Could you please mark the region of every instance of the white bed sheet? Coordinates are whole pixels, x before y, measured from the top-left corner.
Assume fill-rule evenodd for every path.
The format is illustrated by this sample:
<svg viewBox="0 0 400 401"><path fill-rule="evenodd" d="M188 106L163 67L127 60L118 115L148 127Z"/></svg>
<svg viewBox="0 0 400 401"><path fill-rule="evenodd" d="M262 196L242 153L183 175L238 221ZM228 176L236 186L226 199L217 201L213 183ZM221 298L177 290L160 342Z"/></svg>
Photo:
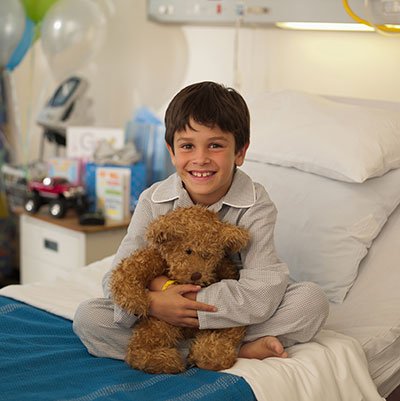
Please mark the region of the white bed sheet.
<svg viewBox="0 0 400 401"><path fill-rule="evenodd" d="M249 383L259 401L307 401L314 400L335 401L382 401L369 374L367 362L365 355L360 345L354 338L329 330L323 330L311 343L296 345L288 349L289 359L269 358L263 361L239 359L237 363L225 372L241 376ZM0 290L0 295L7 296L27 303L71 320L78 304L85 299L102 296L101 279L111 262L111 256L86 267L73 271L66 277L47 282L8 286Z"/></svg>
<svg viewBox="0 0 400 401"><path fill-rule="evenodd" d="M381 394L386 397L391 392L400 384L400 293L399 289L400 275L400 208L399 206L391 216L381 232L374 242L367 256L361 263L358 278L342 304L332 304L330 314L326 327L357 339L362 346L366 354L371 375Z"/></svg>

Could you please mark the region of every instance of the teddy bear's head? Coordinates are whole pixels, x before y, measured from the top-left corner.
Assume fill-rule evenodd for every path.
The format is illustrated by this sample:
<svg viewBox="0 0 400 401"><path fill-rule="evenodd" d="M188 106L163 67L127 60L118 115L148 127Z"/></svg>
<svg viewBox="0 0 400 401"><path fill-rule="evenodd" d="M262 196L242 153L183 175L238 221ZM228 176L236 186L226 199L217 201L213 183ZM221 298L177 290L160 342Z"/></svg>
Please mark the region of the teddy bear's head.
<svg viewBox="0 0 400 401"><path fill-rule="evenodd" d="M249 238L249 234L245 229L220 221L217 214L201 206L195 206L186 208L179 208L151 222L146 233L149 244L157 249L168 264L168 275L180 283L191 283L206 286L219 280L218 270L225 255L235 253L247 245Z"/></svg>

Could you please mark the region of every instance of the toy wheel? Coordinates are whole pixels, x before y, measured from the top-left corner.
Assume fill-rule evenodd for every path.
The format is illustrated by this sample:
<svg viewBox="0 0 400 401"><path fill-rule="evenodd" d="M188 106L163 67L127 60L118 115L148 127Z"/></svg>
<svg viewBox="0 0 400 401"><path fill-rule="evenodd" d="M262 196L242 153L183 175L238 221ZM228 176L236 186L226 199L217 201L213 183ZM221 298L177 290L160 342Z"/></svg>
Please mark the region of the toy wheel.
<svg viewBox="0 0 400 401"><path fill-rule="evenodd" d="M32 213L37 213L40 208L42 204L42 202L39 195L37 194L32 194L27 197L24 206L24 208L27 212Z"/></svg>
<svg viewBox="0 0 400 401"><path fill-rule="evenodd" d="M65 199L58 199L50 202L49 207L49 212L52 217L61 218L66 214L67 209L67 205Z"/></svg>

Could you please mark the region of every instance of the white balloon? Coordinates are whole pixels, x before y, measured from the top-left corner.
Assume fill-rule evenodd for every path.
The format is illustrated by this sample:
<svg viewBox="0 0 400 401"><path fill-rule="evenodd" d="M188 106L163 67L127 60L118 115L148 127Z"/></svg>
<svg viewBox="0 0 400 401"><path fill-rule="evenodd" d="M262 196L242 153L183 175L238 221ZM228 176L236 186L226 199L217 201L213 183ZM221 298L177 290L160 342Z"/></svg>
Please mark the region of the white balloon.
<svg viewBox="0 0 400 401"><path fill-rule="evenodd" d="M41 41L44 53L52 71L56 78L62 79L78 70L87 64L104 42L106 31L106 18L96 3L90 0L60 0L53 5L45 16L43 20L41 31Z"/></svg>
<svg viewBox="0 0 400 401"><path fill-rule="evenodd" d="M25 28L25 12L22 5L19 0L0 0L0 68L6 66L11 56L21 39Z"/></svg>

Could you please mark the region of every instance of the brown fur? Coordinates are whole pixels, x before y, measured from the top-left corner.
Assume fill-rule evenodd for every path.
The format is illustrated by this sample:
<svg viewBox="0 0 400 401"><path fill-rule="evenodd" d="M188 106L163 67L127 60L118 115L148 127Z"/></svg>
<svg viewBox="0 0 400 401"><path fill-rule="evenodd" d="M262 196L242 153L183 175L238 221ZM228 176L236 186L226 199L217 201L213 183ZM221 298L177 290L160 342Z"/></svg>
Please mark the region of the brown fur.
<svg viewBox="0 0 400 401"><path fill-rule="evenodd" d="M165 275L181 284L190 283L205 287L222 279L238 279L238 270L226 255L230 253L235 253L247 245L249 238L248 232L242 228L219 221L217 214L198 205L187 208L180 208L156 219L149 226L147 232L148 245L120 262L113 272L110 285L114 300L119 306L141 318L137 324L129 344L126 359L129 366L151 373L176 373L184 371L186 363L182 359L177 347L182 339L194 337L188 358L190 362L201 368L213 370L227 369L235 363L239 346L245 334L245 327L238 327L226 329L204 330L190 329L173 326L148 315L149 307L149 299L146 288L155 277Z"/></svg>

